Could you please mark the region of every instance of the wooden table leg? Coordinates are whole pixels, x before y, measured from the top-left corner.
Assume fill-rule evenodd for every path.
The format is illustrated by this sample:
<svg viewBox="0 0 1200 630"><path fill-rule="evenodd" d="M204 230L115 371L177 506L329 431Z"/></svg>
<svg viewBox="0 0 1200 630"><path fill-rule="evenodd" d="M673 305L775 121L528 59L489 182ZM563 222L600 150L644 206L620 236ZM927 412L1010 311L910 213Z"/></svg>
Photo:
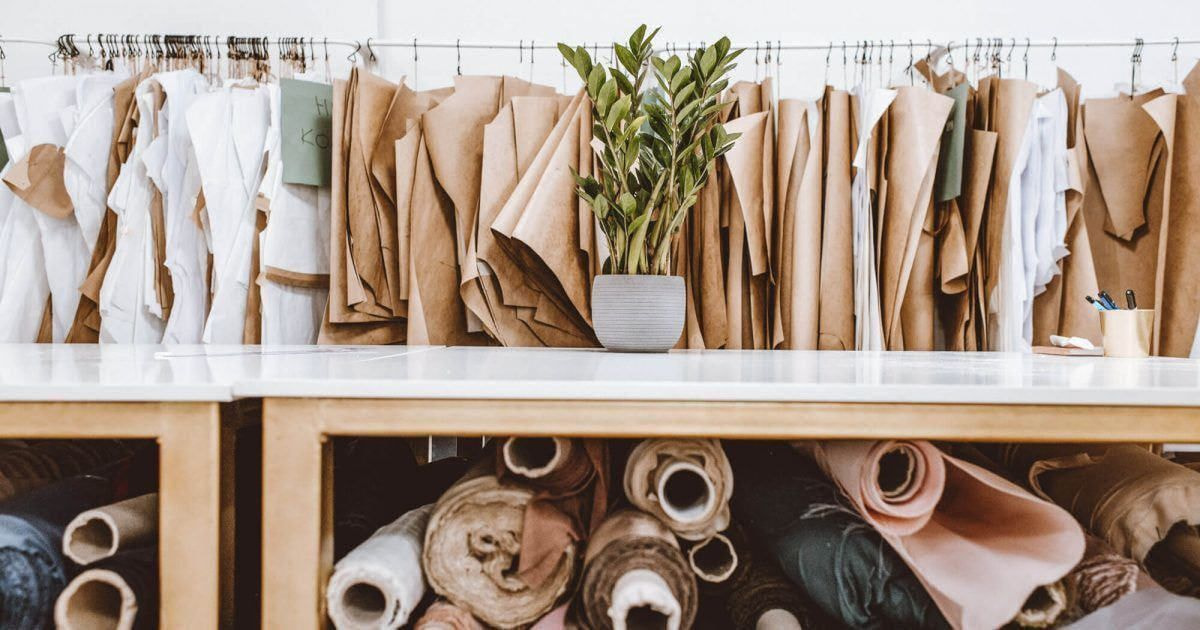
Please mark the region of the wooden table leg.
<svg viewBox="0 0 1200 630"><path fill-rule="evenodd" d="M221 419L218 404L174 405L161 419L160 446L160 539L159 543L161 603L160 627L176 629L194 628L207 630L224 627L221 596L222 588L221 546L224 541L221 531Z"/></svg>
<svg viewBox="0 0 1200 630"><path fill-rule="evenodd" d="M320 415L314 402L269 399L263 401L263 609L262 628L297 630L324 628L324 609L323 586L332 568L332 493L330 489L332 460L321 426Z"/></svg>

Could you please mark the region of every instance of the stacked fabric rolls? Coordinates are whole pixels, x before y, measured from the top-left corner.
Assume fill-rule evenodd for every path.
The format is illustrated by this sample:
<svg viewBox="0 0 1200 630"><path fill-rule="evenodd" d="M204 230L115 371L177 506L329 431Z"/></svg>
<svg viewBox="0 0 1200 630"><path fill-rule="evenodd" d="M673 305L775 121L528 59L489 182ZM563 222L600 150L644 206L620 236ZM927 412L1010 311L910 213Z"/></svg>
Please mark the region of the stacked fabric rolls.
<svg viewBox="0 0 1200 630"><path fill-rule="evenodd" d="M652 439L636 442L524 437L493 440L478 461L449 460L416 466L402 441L356 440L359 453L394 451L395 458L375 457L374 470L361 469L366 457L335 463L335 470L376 476L397 460L426 490L378 500L374 534L339 555L326 591L329 616L337 628L532 628L635 629L957 628L1059 628L1118 603L1135 591L1162 590L1141 568L1149 545L1178 565L1189 559L1158 538L1196 521L1188 510L1200 507L1170 476L1200 474L1132 445L1062 461L1071 446L937 445L923 441L727 442L705 439ZM1122 522L1127 512L1113 506L1111 516L1093 514L1111 507L1102 499L1134 492L1162 522ZM1119 487L1097 490L1094 500L1082 501L1074 475L1108 476ZM1009 478L1011 469L1027 465L1039 471L1027 488ZM380 479L344 477L346 485Z"/></svg>
<svg viewBox="0 0 1200 630"><path fill-rule="evenodd" d="M0 453L0 473L6 493L0 505L0 628L155 628L158 622L157 529L156 494L125 498L147 486L145 465L154 458L154 451L132 443L103 440L62 440L30 442L5 442Z"/></svg>

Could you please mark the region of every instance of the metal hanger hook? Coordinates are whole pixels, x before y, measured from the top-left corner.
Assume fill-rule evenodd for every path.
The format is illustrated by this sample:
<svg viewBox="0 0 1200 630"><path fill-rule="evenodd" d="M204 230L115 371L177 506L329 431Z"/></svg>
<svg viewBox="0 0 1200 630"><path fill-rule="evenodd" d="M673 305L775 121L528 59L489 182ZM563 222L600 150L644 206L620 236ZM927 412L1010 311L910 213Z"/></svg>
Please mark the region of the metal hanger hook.
<svg viewBox="0 0 1200 630"><path fill-rule="evenodd" d="M461 40L456 38L456 71L457 75L462 76L461 67Z"/></svg>

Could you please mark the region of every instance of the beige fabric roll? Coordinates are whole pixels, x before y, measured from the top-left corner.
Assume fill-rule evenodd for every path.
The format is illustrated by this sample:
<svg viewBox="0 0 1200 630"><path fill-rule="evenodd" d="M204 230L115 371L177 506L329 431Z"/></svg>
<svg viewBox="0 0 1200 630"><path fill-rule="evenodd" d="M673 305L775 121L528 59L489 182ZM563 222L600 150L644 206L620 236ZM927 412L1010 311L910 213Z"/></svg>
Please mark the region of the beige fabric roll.
<svg viewBox="0 0 1200 630"><path fill-rule="evenodd" d="M579 567L579 554L574 545L568 546L555 570L540 584L532 586L519 579L513 571L520 554L526 507L535 495L523 485L499 481L490 474L461 481L445 493L434 508L426 533L422 559L429 584L437 593L489 625L500 628L513 628L531 624L552 610L569 588Z"/></svg>
<svg viewBox="0 0 1200 630"><path fill-rule="evenodd" d="M120 549L151 545L157 538L158 516L158 493L151 493L83 512L71 521L64 531L62 543L64 555L80 565L85 565L116 554Z"/></svg>
<svg viewBox="0 0 1200 630"><path fill-rule="evenodd" d="M338 561L326 591L328 614L337 629L396 629L406 624L425 593L424 575L421 566L421 550L433 503L406 513L393 522L379 529L369 539Z"/></svg>
<svg viewBox="0 0 1200 630"><path fill-rule="evenodd" d="M101 629L132 630L139 609L135 593L122 577L114 571L103 569L89 569L76 576L66 587L56 601L54 611L56 628L63 630L97 630ZM112 600L115 593L117 601Z"/></svg>
<svg viewBox="0 0 1200 630"><path fill-rule="evenodd" d="M630 454L624 477L624 491L634 506L659 518L678 536L687 540L704 540L727 528L730 522L729 501L733 491L733 475L727 458L718 440L704 439L653 439L640 442Z"/></svg>

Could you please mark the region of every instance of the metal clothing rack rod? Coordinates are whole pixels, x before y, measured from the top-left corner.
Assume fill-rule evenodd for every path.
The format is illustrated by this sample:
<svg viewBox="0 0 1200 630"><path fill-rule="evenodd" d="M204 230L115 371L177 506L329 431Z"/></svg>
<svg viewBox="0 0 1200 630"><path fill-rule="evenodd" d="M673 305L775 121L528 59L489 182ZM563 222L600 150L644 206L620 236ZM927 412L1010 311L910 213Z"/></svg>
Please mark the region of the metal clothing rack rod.
<svg viewBox="0 0 1200 630"><path fill-rule="evenodd" d="M352 39L338 39L310 36L266 36L266 44L271 45L294 43L298 44L302 43L306 46L341 46L357 49L361 47L361 43ZM0 45L21 44L40 45L50 47L59 47L59 40L44 40L40 39L0 36ZM146 34L136 33L92 33L88 34L70 34L74 39L74 45L79 46L85 45L89 34L95 43L98 35L116 35L120 37L131 36L139 38L138 44L145 45ZM230 35L194 34L200 37L209 37L214 42L223 44ZM264 36L248 36L234 35L233 37L244 39Z"/></svg>
<svg viewBox="0 0 1200 630"><path fill-rule="evenodd" d="M1200 39L1171 38L1167 39L1083 40L1036 40L1008 37L972 37L948 41L928 39L862 39L819 42L783 42L773 39L766 39L751 43L737 43L736 47L768 49L775 51L827 51L866 44L897 48L918 48L943 47L949 50L965 50L988 45L1010 49L1041 48L1110 48L1141 46L1147 47L1200 45ZM350 39L329 39L318 37L267 36L267 43L272 45L304 39L305 44L346 46L361 51L365 48L395 48L482 50L555 50L558 42L539 43L535 40L516 42L425 41L418 39L386 39L369 37L362 41ZM30 44L56 47L59 41L0 36L0 44ZM88 34L73 34L76 46L84 42ZM672 49L683 49L689 47L674 41L668 43ZM609 45L601 42L584 42L587 47ZM141 38L145 35L131 34Z"/></svg>

